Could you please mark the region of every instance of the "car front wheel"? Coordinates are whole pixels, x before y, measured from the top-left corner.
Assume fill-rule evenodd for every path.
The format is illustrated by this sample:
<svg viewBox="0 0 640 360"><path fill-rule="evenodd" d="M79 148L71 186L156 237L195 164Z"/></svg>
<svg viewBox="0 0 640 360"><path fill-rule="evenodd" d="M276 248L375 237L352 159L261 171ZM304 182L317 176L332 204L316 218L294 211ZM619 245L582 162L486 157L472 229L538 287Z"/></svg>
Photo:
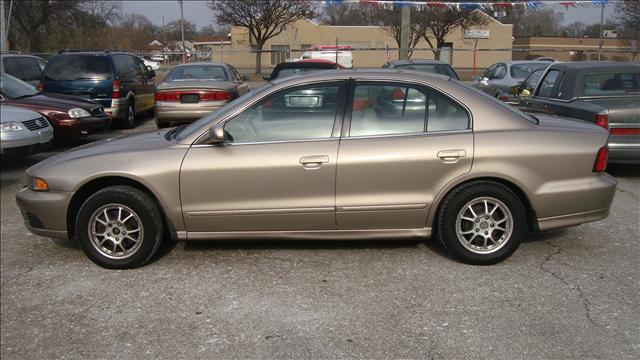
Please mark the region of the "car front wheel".
<svg viewBox="0 0 640 360"><path fill-rule="evenodd" d="M527 229L526 212L520 199L507 187L499 183L488 181L465 184L454 190L445 197L438 219L438 236L444 247L456 257L468 264L481 265L488 265L497 263L509 257L518 247L525 236Z"/></svg>
<svg viewBox="0 0 640 360"><path fill-rule="evenodd" d="M95 263L105 268L118 269L125 269L137 267L143 265L151 259L161 244L163 232L163 224L162 217L153 199L145 192L129 186L114 186L100 190L86 200L79 211L76 223L76 232L80 246L86 255Z"/></svg>

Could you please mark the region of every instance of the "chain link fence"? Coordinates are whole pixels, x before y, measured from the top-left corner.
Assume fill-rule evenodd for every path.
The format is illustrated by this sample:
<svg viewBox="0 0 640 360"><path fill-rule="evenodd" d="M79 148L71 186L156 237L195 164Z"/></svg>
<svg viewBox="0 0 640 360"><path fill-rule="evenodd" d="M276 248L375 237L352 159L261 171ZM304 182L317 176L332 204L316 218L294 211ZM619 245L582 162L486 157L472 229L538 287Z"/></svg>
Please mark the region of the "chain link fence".
<svg viewBox="0 0 640 360"><path fill-rule="evenodd" d="M156 82L162 81L170 69L181 63L208 62L218 62L230 64L236 68L240 74L246 76L251 87L256 87L265 82L264 77L270 75L277 63L319 58L333 61L347 68L371 69L380 68L390 60L397 60L399 56L399 48L356 48L338 51L332 50L323 50L320 57L315 50L313 55L306 49L289 49L285 45L280 48L258 51L250 50L220 50L214 46L204 51L161 53L157 52L135 51L130 52L152 63L156 70ZM496 62L512 60L528 60L545 58L560 61L591 61L595 60L612 61L640 61L640 50L636 49L615 50L605 49L601 51L589 49L574 50L570 48L509 49L458 49L450 48L434 49L414 48L409 50L410 59L439 59L452 65L463 81L469 81L475 76L482 75L485 69ZM54 53L34 54L46 60Z"/></svg>

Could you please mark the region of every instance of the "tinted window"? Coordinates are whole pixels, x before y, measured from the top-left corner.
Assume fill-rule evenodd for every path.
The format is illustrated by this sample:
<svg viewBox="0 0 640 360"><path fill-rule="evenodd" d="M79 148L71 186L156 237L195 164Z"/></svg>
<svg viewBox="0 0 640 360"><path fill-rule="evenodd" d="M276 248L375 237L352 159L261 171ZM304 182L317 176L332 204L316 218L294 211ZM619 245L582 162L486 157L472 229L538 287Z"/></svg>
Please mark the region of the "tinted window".
<svg viewBox="0 0 640 360"><path fill-rule="evenodd" d="M34 95L38 93L35 87L27 83L9 75L3 73L1 76L0 87L0 91L2 95L10 99L14 99L22 97Z"/></svg>
<svg viewBox="0 0 640 360"><path fill-rule="evenodd" d="M492 79L501 79L505 76L506 72L506 66L503 64L499 64L491 78Z"/></svg>
<svg viewBox="0 0 640 360"><path fill-rule="evenodd" d="M526 89L530 91L530 92L534 90L538 82L544 71L544 69L540 69L542 70L537 70L530 74L523 83L522 85L522 89Z"/></svg>
<svg viewBox="0 0 640 360"><path fill-rule="evenodd" d="M283 141L330 138L332 133L336 115L338 95L340 88L340 84L331 84L329 85L317 85L301 87L280 92L265 99L241 113L225 124L225 136L230 143L245 143L271 141Z"/></svg>
<svg viewBox="0 0 640 360"><path fill-rule="evenodd" d="M438 74L449 76L458 79L457 75L449 65L439 64L405 64L395 67L399 69L410 70L427 73Z"/></svg>
<svg viewBox="0 0 640 360"><path fill-rule="evenodd" d="M535 63L515 64L511 66L510 71L511 77L514 79L523 79L533 72L540 69L546 69L550 64L543 62Z"/></svg>
<svg viewBox="0 0 640 360"><path fill-rule="evenodd" d="M44 75L45 80L56 81L89 80L106 80L111 78L111 69L107 57L102 55L78 54L65 54L52 57L46 65Z"/></svg>
<svg viewBox="0 0 640 360"><path fill-rule="evenodd" d="M495 65L490 66L485 72L482 77L484 78L488 78L490 79L493 75L493 74L497 67L497 64L493 64Z"/></svg>
<svg viewBox="0 0 640 360"><path fill-rule="evenodd" d="M357 85L354 91L351 116L350 136L364 136L419 133L426 131L442 131L467 129L469 125L468 116L465 110L449 98L435 91L429 91L400 84L396 85L369 84L365 85Z"/></svg>
<svg viewBox="0 0 640 360"><path fill-rule="evenodd" d="M187 66L179 66L170 71L166 78L169 81L200 80L228 81L228 74L222 66L210 65L189 65Z"/></svg>
<svg viewBox="0 0 640 360"><path fill-rule="evenodd" d="M280 79L283 78L300 75L313 72L326 70L330 70L332 69L322 68L288 68L284 69L281 69L277 74L276 78Z"/></svg>
<svg viewBox="0 0 640 360"><path fill-rule="evenodd" d="M6 57L2 59L2 60L4 64L4 71L5 71L11 75L24 80L24 76L20 66L16 58L10 57Z"/></svg>
<svg viewBox="0 0 640 360"><path fill-rule="evenodd" d="M633 93L637 94L640 90L640 73L633 73L627 72L624 73L591 74L584 76L584 83L583 92L585 96L600 95L619 95Z"/></svg>
<svg viewBox="0 0 640 360"><path fill-rule="evenodd" d="M37 59L33 58L26 57L17 58L19 62L23 71L24 76L24 80L29 81L33 81L40 80L42 72L40 67L37 61Z"/></svg>
<svg viewBox="0 0 640 360"><path fill-rule="evenodd" d="M557 70L550 70L542 81L539 89L537 95L543 97L553 97L554 93L554 87L559 77L560 72Z"/></svg>

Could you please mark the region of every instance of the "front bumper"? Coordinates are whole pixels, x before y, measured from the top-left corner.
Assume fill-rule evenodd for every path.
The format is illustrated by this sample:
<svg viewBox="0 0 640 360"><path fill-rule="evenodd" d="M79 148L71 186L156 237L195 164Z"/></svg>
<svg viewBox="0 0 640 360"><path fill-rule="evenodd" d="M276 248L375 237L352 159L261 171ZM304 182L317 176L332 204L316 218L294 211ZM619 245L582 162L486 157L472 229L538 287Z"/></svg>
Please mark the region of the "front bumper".
<svg viewBox="0 0 640 360"><path fill-rule="evenodd" d="M46 191L42 192L34 191L27 188L24 188L16 194L16 201L18 206L25 221L25 224L29 231L37 235L65 239L68 237L66 219L68 205L73 193L67 192Z"/></svg>
<svg viewBox="0 0 640 360"><path fill-rule="evenodd" d="M0 133L0 154L9 154L13 152L23 153L25 152L37 151L41 148L46 148L52 140L54 135L54 129L50 126L46 126L48 127L37 130L31 131L27 129L18 131L9 131Z"/></svg>
<svg viewBox="0 0 640 360"><path fill-rule="evenodd" d="M109 128L111 120L106 115L101 117L89 117L74 119L69 119L61 120L56 123L56 136L67 138L73 138L87 135L93 133L103 131Z"/></svg>

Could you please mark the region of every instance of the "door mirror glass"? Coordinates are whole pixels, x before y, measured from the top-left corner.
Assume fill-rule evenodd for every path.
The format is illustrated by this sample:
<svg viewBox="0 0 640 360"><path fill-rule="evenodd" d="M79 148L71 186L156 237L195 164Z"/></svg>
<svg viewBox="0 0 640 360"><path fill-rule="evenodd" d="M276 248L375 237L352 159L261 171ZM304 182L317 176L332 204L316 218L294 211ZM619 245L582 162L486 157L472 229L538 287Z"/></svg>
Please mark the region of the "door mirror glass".
<svg viewBox="0 0 640 360"><path fill-rule="evenodd" d="M520 95L523 97L529 97L531 94L529 90L528 89L524 89L524 91L523 89Z"/></svg>
<svg viewBox="0 0 640 360"><path fill-rule="evenodd" d="M209 128L208 131L209 142L213 144L223 144L225 140L224 129L224 125L220 123L216 123Z"/></svg>

